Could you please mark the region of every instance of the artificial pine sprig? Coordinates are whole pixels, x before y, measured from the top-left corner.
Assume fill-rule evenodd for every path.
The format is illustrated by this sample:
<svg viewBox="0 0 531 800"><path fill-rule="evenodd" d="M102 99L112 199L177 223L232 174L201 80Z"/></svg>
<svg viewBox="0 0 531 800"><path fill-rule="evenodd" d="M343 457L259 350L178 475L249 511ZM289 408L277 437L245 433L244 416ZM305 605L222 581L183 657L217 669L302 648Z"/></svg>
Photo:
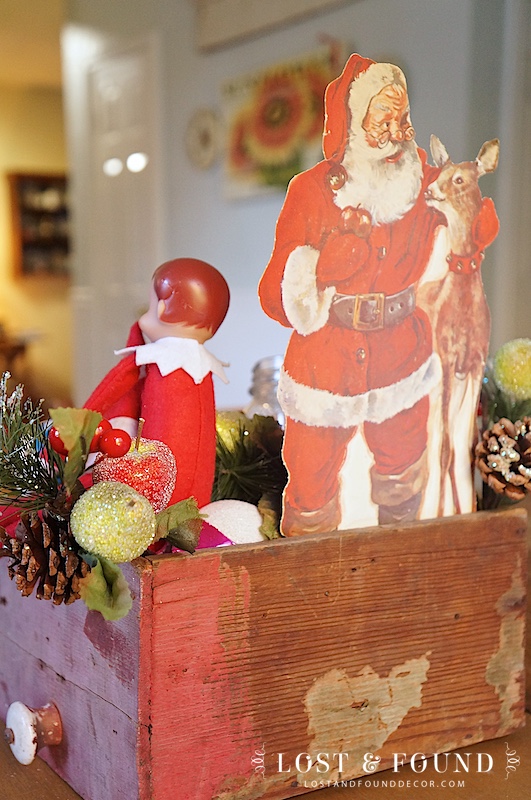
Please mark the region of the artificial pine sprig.
<svg viewBox="0 0 531 800"><path fill-rule="evenodd" d="M237 499L257 505L264 495L280 496L287 480L287 474L280 453L282 441L282 430L273 418L255 415L252 420L238 422L231 441L227 441L218 431L216 447L216 466L212 500L229 499Z"/></svg>
<svg viewBox="0 0 531 800"><path fill-rule="evenodd" d="M28 511L43 509L48 503L54 503L63 485L63 461L53 450L49 444L46 427L43 421L42 400L35 407L30 399L23 399L23 387L19 384L11 394L8 393L8 382L11 373L5 372L0 380L0 505L10 506Z"/></svg>

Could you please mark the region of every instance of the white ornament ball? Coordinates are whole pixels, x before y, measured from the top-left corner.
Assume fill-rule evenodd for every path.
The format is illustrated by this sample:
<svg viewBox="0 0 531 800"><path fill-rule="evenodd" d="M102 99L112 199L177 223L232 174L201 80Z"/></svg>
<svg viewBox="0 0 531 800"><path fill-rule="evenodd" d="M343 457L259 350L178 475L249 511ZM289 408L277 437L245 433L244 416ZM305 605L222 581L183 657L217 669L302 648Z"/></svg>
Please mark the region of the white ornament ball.
<svg viewBox="0 0 531 800"><path fill-rule="evenodd" d="M156 527L156 518L152 507L148 500L128 485L113 481L102 481L85 492L75 504L71 513L70 522L72 533L79 545L87 551L117 563L130 561L142 554L154 539Z"/></svg>
<svg viewBox="0 0 531 800"><path fill-rule="evenodd" d="M200 513L207 515L206 521L236 544L242 544L265 541L267 537L260 533L259 529L262 523L262 518L256 506L240 500L228 499L215 501L200 509Z"/></svg>

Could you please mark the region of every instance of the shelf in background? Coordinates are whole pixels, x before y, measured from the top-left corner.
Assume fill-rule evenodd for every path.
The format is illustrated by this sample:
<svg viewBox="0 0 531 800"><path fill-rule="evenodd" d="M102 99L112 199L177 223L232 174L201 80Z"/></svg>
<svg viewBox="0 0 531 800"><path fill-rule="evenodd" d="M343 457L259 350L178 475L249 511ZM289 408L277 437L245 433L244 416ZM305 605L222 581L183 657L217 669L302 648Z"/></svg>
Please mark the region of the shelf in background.
<svg viewBox="0 0 531 800"><path fill-rule="evenodd" d="M67 180L65 174L10 173L7 177L10 189L12 217L13 265L14 274L18 276L54 276L65 277L70 274L69 212Z"/></svg>

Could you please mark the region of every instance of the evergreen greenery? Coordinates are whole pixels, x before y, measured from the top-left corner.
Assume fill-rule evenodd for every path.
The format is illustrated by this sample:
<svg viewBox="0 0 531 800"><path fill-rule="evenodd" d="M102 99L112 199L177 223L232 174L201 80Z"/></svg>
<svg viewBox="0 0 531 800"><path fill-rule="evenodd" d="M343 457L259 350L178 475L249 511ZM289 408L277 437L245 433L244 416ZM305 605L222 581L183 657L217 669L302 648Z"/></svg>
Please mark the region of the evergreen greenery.
<svg viewBox="0 0 531 800"><path fill-rule="evenodd" d="M0 381L0 505L14 507L27 511L43 509L48 503L53 503L62 489L64 462L49 444L46 425L43 421L41 402L34 406L32 399L24 399L22 386L18 384L12 394L8 393L8 381L11 375L6 371Z"/></svg>
<svg viewBox="0 0 531 800"><path fill-rule="evenodd" d="M255 415L251 421L240 421L231 440L227 441L218 431L216 449L216 466L212 500L235 499L258 505L263 497L278 498L278 503L287 480L287 473L281 458L282 430L274 418Z"/></svg>

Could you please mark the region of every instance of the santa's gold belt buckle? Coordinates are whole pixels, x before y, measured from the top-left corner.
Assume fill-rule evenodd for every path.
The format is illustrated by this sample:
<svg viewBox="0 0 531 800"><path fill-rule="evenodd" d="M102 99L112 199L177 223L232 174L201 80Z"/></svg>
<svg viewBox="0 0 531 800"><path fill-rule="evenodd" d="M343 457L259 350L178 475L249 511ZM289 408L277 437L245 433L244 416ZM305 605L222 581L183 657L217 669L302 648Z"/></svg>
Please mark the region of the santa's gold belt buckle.
<svg viewBox="0 0 531 800"><path fill-rule="evenodd" d="M352 324L354 329L362 331L365 330L382 330L384 325L385 294L381 292L362 294L355 295Z"/></svg>

